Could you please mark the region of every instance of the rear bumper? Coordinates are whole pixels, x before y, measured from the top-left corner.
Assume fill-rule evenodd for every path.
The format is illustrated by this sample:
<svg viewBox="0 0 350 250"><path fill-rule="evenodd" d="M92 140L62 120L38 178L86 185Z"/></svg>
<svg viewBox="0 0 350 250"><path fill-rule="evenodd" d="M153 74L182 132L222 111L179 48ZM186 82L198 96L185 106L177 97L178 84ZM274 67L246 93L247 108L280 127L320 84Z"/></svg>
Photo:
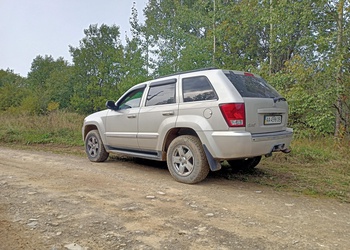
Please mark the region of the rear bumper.
<svg viewBox="0 0 350 250"><path fill-rule="evenodd" d="M202 132L202 141L206 146L214 158L219 160L251 157L270 154L272 152L281 151L289 148L293 135L293 131L290 127L283 131L270 133L252 134L245 131L229 131L207 132Z"/></svg>

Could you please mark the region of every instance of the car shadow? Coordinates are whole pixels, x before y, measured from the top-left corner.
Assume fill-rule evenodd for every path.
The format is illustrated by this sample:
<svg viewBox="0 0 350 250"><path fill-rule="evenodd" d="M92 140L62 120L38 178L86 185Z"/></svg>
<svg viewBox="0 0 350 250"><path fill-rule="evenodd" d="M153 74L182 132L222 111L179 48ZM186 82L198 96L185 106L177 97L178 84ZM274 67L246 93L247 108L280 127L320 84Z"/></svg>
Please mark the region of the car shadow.
<svg viewBox="0 0 350 250"><path fill-rule="evenodd" d="M139 166L144 166L157 169L162 169L167 170L167 165L165 161L158 161L145 159L133 157L118 155L112 155L114 156L110 156L108 160L110 162L123 162L128 163Z"/></svg>
<svg viewBox="0 0 350 250"><path fill-rule="evenodd" d="M228 180L234 180L246 182L257 182L253 180L255 180L261 178L268 178L269 174L265 171L263 169L257 168L249 169L245 169L237 168L225 165L223 165L221 169L219 171L211 172L209 174L207 178L219 179L222 178Z"/></svg>
<svg viewBox="0 0 350 250"><path fill-rule="evenodd" d="M271 176L267 172L262 169L258 168L250 169L244 169L232 167L227 164L223 163L222 168L218 171L210 171L207 178L204 182L210 181L211 179L215 180L219 179L234 180L246 182L257 182L253 179L265 178L269 178ZM126 156L120 155L114 155L109 157L108 162L123 162L131 166L135 167L145 168L149 170L154 169L154 170L159 169L164 171L168 171L167 164L165 161L158 161L145 159Z"/></svg>

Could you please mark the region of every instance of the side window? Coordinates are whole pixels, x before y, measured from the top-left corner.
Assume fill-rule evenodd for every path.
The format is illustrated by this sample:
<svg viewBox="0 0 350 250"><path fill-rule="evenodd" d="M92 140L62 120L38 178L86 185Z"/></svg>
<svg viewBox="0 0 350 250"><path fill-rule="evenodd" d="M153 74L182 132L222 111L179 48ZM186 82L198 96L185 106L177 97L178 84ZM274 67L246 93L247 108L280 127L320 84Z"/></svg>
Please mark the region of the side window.
<svg viewBox="0 0 350 250"><path fill-rule="evenodd" d="M118 103L119 107L119 109L122 109L135 108L140 106L140 102L145 88L140 88L142 89L137 89L132 91L128 94Z"/></svg>
<svg viewBox="0 0 350 250"><path fill-rule="evenodd" d="M218 99L216 94L210 82L207 77L203 76L197 76L199 77L184 78L182 81L182 86L184 102L200 101L207 100L214 100Z"/></svg>
<svg viewBox="0 0 350 250"><path fill-rule="evenodd" d="M164 104L168 104L175 103L175 83L173 82L171 83L167 83L159 85L151 85L148 93L146 102L146 106L160 105Z"/></svg>

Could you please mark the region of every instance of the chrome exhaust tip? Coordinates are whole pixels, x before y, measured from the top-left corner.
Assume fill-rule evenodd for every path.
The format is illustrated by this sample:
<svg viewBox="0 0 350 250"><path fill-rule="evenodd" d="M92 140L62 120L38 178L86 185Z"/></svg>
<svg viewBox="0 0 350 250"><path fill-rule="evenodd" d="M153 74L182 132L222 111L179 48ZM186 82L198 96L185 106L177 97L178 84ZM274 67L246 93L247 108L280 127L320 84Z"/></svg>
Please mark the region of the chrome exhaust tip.
<svg viewBox="0 0 350 250"><path fill-rule="evenodd" d="M291 150L287 148L282 150L280 151L287 154L291 152Z"/></svg>

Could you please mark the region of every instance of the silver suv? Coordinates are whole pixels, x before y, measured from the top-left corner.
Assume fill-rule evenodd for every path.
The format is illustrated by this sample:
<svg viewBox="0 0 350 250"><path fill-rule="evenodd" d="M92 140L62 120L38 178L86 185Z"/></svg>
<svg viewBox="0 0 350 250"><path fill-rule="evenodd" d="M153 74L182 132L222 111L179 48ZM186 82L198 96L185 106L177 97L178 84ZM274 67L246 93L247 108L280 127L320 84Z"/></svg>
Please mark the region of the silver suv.
<svg viewBox="0 0 350 250"><path fill-rule="evenodd" d="M106 102L107 109L90 115L85 118L82 130L86 153L90 161L97 162L102 162L107 159L110 153L120 153L131 156L167 162L168 169L175 180L185 183L196 183L204 180L210 171L220 170L222 161L226 160L230 165L248 168L253 168L259 163L262 156L271 156L272 152L280 151L286 153L290 152L289 147L292 139L293 129L287 127L288 113L288 106L285 98L281 97L276 90L263 80L260 76L245 72L209 68L176 74L148 81L134 86L130 89L116 102L110 101Z"/></svg>

